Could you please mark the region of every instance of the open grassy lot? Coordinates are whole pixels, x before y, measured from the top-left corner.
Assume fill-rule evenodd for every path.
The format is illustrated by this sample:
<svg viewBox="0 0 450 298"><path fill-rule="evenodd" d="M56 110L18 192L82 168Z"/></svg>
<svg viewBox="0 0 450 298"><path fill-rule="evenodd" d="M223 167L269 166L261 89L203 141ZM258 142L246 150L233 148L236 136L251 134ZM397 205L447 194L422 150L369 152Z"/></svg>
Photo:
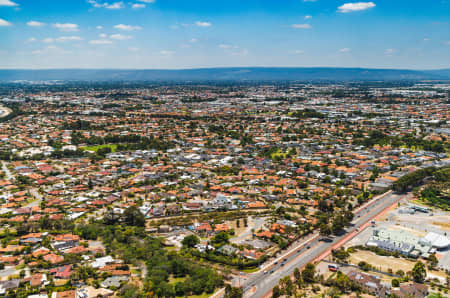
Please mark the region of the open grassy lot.
<svg viewBox="0 0 450 298"><path fill-rule="evenodd" d="M89 146L80 148L84 150L97 152L99 149L106 148L111 148L111 152L116 152L117 148L117 145L115 144L104 144L106 145Z"/></svg>
<svg viewBox="0 0 450 298"><path fill-rule="evenodd" d="M406 272L411 271L415 264L415 262L401 258L390 257L384 256L379 256L372 252L361 250L351 254L349 262L357 266L359 262L364 261L370 264L379 270L387 272L390 268L395 272L400 269ZM445 272L441 271L426 271L430 275L445 279Z"/></svg>

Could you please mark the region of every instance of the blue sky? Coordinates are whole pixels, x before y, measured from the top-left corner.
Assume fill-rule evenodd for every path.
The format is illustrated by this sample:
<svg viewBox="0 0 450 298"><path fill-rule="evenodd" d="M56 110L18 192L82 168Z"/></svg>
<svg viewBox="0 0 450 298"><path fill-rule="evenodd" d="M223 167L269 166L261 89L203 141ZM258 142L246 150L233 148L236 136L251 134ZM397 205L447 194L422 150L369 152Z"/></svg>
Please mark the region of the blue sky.
<svg viewBox="0 0 450 298"><path fill-rule="evenodd" d="M375 0L371 1L329 0L108 0L0 0L0 68L186 68L242 66L278 66L301 67L321 66L426 69L450 68L450 0Z"/></svg>

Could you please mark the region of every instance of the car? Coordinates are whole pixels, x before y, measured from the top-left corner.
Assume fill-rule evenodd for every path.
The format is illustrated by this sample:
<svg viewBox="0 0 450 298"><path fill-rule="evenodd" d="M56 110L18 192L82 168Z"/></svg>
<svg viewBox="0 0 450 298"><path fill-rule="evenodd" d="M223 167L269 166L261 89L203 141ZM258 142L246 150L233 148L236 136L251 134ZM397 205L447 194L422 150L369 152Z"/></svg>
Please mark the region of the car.
<svg viewBox="0 0 450 298"><path fill-rule="evenodd" d="M270 272L271 274L274 273L274 270L271 270Z"/></svg>
<svg viewBox="0 0 450 298"><path fill-rule="evenodd" d="M310 249L311 246L309 245L308 244L307 249Z"/></svg>
<svg viewBox="0 0 450 298"><path fill-rule="evenodd" d="M285 257L283 261L285 262L289 259L286 258Z"/></svg>
<svg viewBox="0 0 450 298"><path fill-rule="evenodd" d="M266 270L262 273L267 274L269 272Z"/></svg>
<svg viewBox="0 0 450 298"><path fill-rule="evenodd" d="M278 263L278 261L274 262L274 265L277 265Z"/></svg>
<svg viewBox="0 0 450 298"><path fill-rule="evenodd" d="M303 250L299 249L298 248L297 253L299 253Z"/></svg>

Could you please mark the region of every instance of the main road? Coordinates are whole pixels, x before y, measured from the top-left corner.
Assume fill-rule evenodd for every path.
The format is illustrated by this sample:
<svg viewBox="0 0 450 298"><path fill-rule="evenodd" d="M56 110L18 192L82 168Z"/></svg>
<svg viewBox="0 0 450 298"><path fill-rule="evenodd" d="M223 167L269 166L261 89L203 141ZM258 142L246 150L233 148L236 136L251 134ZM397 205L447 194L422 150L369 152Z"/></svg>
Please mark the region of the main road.
<svg viewBox="0 0 450 298"><path fill-rule="evenodd" d="M302 242L293 244L289 250L280 257L264 267L259 272L248 275L245 279L239 278L239 285L243 287L244 293L244 297L255 297L256 298L269 296L273 287L278 284L279 280L285 276L293 274L295 268L301 268L310 262L314 262L322 259L328 255L332 249L336 249L352 238L371 223L372 220L390 207L399 202L404 196L394 194L390 192L377 198L355 211L355 215L350 227L346 228L343 234L330 239L328 242L320 240L319 234L315 234Z"/></svg>

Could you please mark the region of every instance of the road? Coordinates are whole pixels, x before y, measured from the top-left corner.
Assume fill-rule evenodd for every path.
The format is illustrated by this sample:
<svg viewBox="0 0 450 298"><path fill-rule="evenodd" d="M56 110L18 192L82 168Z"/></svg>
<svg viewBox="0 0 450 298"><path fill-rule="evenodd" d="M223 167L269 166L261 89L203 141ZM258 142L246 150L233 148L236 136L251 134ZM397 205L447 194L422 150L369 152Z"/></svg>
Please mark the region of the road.
<svg viewBox="0 0 450 298"><path fill-rule="evenodd" d="M36 200L32 202L25 206L26 207L32 207L39 206L41 202L43 199L43 197L36 188L32 188L28 191L36 198Z"/></svg>
<svg viewBox="0 0 450 298"><path fill-rule="evenodd" d="M14 181L14 177L11 172L7 167L7 164L4 162L2 162L2 169L5 174L7 179L10 181Z"/></svg>
<svg viewBox="0 0 450 298"><path fill-rule="evenodd" d="M355 218L352 222L352 225L346 229L344 234L333 238L330 242L319 241L320 237L316 234L312 235L311 238L301 243L295 244L295 246L282 256L267 266L263 268L263 272L259 272L248 275L248 278L244 280L240 279L239 281L244 290L244 295L246 298L251 297L264 297L270 294L273 287L278 284L279 280L285 276L293 274L295 268L300 268L304 266L308 263L320 260L327 256L331 250L339 247L359 233L363 229L370 224L371 220L396 203L404 197L391 193L389 193L368 204L363 208L358 209L355 213Z"/></svg>

